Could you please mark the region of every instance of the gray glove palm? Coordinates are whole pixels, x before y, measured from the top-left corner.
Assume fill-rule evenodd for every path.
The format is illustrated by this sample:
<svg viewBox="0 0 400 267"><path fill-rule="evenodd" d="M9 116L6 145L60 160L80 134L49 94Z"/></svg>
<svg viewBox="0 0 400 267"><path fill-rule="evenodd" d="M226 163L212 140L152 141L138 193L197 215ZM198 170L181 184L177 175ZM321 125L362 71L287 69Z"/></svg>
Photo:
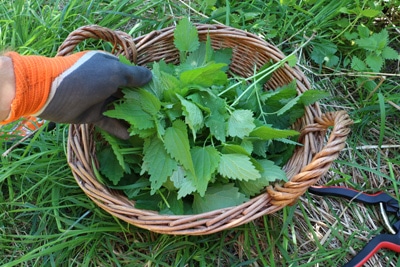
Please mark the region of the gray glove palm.
<svg viewBox="0 0 400 267"><path fill-rule="evenodd" d="M127 126L121 121L104 116L103 113L109 103L115 99L114 95L118 90L119 87L139 87L149 82L152 76L150 71L146 68L142 67L131 66L121 63L118 58L110 54L101 52L88 52L70 68L64 72L52 82L52 90L53 94L46 105L38 115L40 117L44 119L56 122L80 124L85 123L91 123L120 138L125 139L129 138Z"/></svg>

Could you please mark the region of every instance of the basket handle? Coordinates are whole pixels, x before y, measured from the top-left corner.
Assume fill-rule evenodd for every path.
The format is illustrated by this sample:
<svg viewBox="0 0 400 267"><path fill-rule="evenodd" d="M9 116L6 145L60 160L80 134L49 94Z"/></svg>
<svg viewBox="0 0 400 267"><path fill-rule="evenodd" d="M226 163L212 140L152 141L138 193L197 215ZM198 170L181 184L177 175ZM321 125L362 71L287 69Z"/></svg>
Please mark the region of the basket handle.
<svg viewBox="0 0 400 267"><path fill-rule="evenodd" d="M301 171L290 180L282 185L276 184L273 186L268 186L267 191L271 198L271 203L276 206L280 206L293 205L298 199L302 195L306 192L308 188L318 182L318 181L329 169L333 161L337 159L340 151L344 148L347 137L350 132L350 127L353 123L346 111L338 111L324 114L320 117L315 119L316 123L308 125L303 129L300 136L300 141L307 134L314 132L326 131L329 127L334 126L327 142L320 152L315 155L309 164L302 168Z"/></svg>
<svg viewBox="0 0 400 267"><path fill-rule="evenodd" d="M123 55L132 62L136 63L137 59L137 53L136 46L134 42L132 37L126 33L121 31L116 31L103 27L96 25L87 25L79 28L73 31L69 34L65 40L58 49L57 56L64 56L70 54L78 44L86 39L92 38L107 41L113 45L112 54L117 55Z"/></svg>

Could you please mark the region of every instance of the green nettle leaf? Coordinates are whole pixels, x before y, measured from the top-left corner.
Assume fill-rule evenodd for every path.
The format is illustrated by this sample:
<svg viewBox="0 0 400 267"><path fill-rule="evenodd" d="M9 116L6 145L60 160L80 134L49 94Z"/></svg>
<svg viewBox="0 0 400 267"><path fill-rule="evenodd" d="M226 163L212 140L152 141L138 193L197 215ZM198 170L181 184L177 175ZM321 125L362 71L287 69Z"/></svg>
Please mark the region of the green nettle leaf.
<svg viewBox="0 0 400 267"><path fill-rule="evenodd" d="M324 91L318 90L308 90L299 96L302 103L306 106L310 105L322 99L330 97L330 93Z"/></svg>
<svg viewBox="0 0 400 267"><path fill-rule="evenodd" d="M161 85L165 88L168 88L168 90L165 90L161 93L163 93L162 97L167 101L170 101L178 94L183 96L187 94L188 88L182 85L181 81L179 80L174 76L170 74L162 72L161 76L163 80L163 85Z"/></svg>
<svg viewBox="0 0 400 267"><path fill-rule="evenodd" d="M178 196L177 194L178 199L180 199L196 191L196 187L192 178L190 175L188 176L186 170L179 166L173 173L170 178L174 185L178 190Z"/></svg>
<svg viewBox="0 0 400 267"><path fill-rule="evenodd" d="M213 174L216 170L219 164L220 158L219 152L215 148L210 146L204 147L193 147L191 150L191 154L194 164L195 172L197 179L196 185L197 191L200 195L200 196L204 196L206 190L209 182Z"/></svg>
<svg viewBox="0 0 400 267"><path fill-rule="evenodd" d="M285 172L278 166L272 161L265 159L261 159L263 160L258 160L258 163L262 166L263 170L261 173L262 178L264 178L271 182L279 181L279 180L283 181L287 181L287 177Z"/></svg>
<svg viewBox="0 0 400 267"><path fill-rule="evenodd" d="M129 169L125 163L124 157L120 150L123 145L123 141L107 133L108 132L101 131L102 137L109 143L111 147L113 152L114 152L115 158L121 167L124 171L128 172L128 168Z"/></svg>
<svg viewBox="0 0 400 267"><path fill-rule="evenodd" d="M365 38L369 37L370 33L370 31L368 27L367 27L363 24L357 26L357 30L360 37L361 38Z"/></svg>
<svg viewBox="0 0 400 267"><path fill-rule="evenodd" d="M129 115L125 115L124 118L126 120L137 129L141 130L153 128L155 127L155 124L152 116L148 113L143 110L140 106L135 104L131 104L124 109L124 111L129 112L130 112Z"/></svg>
<svg viewBox="0 0 400 267"><path fill-rule="evenodd" d="M176 88L181 88L181 84L179 80L174 76L171 73L167 72L169 66L163 61L153 63L152 72L152 80L142 88L152 93L162 102L165 93L172 90L175 92Z"/></svg>
<svg viewBox="0 0 400 267"><path fill-rule="evenodd" d="M118 57L120 62L122 63L130 66L134 66L134 64L127 59L128 58L123 55L119 55L119 57Z"/></svg>
<svg viewBox="0 0 400 267"><path fill-rule="evenodd" d="M356 39L355 42L358 45L362 48L369 51L373 54L378 55L380 55L385 47L387 47L387 45L389 41L389 37L388 33L386 29L383 29L381 32L372 34L371 36L364 38Z"/></svg>
<svg viewBox="0 0 400 267"><path fill-rule="evenodd" d="M292 108L298 103L300 99L300 95L296 97L287 102L277 113L278 116L280 116L288 111Z"/></svg>
<svg viewBox="0 0 400 267"><path fill-rule="evenodd" d="M221 151L224 154L241 154L245 155L250 156L252 151L245 150L247 149L241 145L233 144L223 144ZM251 141L250 144L252 144Z"/></svg>
<svg viewBox="0 0 400 267"><path fill-rule="evenodd" d="M178 164L167 152L162 141L157 138L147 139L144 145L143 154L142 175L145 170L150 175L151 189L151 194L154 194L167 180L177 168Z"/></svg>
<svg viewBox="0 0 400 267"><path fill-rule="evenodd" d="M249 134L255 127L254 121L253 112L249 110L236 110L234 111L233 111L228 121L228 125L227 132L229 136L243 138L249 135Z"/></svg>
<svg viewBox="0 0 400 267"><path fill-rule="evenodd" d="M220 63L224 63L227 65L221 69L224 71L227 71L229 66L231 62L233 52L232 48L225 48L215 51L215 52L213 56L214 61Z"/></svg>
<svg viewBox="0 0 400 267"><path fill-rule="evenodd" d="M235 92L238 97L240 97L239 102L234 107L238 110L242 109L246 110L250 110L256 113L260 111L258 108L259 99L258 96L263 93L261 92L264 88L259 84L254 84L253 89L251 90L247 90L248 88L248 84L244 83L235 88Z"/></svg>
<svg viewBox="0 0 400 267"><path fill-rule="evenodd" d="M160 214L177 215L183 215L184 213L184 203L182 199L178 199L177 194L176 192L168 192L168 196L166 200L169 205L169 207L165 207L164 209L160 210Z"/></svg>
<svg viewBox="0 0 400 267"><path fill-rule="evenodd" d="M194 69L192 69L185 71L180 74L180 79L184 85L197 85L207 87L214 85L222 85L226 84L228 80L227 75L224 71L220 70L227 65L223 63L210 63L208 65Z"/></svg>
<svg viewBox="0 0 400 267"><path fill-rule="evenodd" d="M218 171L221 175L231 179L238 180L254 180L260 178L261 176L259 172L251 162L250 158L248 156L241 154L222 154L220 158L219 166L218 167Z"/></svg>
<svg viewBox="0 0 400 267"><path fill-rule="evenodd" d="M385 47L386 47L389 42L389 35L387 30L385 29L384 29L380 31L382 32L376 33L374 33L370 38L375 40L377 43L378 44L377 49L381 50Z"/></svg>
<svg viewBox="0 0 400 267"><path fill-rule="evenodd" d="M160 120L155 117L155 121L156 121L155 125L155 129L157 133L158 138L162 140L165 133L165 122L162 120Z"/></svg>
<svg viewBox="0 0 400 267"><path fill-rule="evenodd" d="M284 138L278 138L273 141L275 141L290 145L297 146L303 146L302 144L292 140Z"/></svg>
<svg viewBox="0 0 400 267"><path fill-rule="evenodd" d="M195 187L193 179L188 178L191 176L188 176L182 183L180 189L179 187L178 195L178 199L180 199L190 194L191 194L196 191L196 187Z"/></svg>
<svg viewBox="0 0 400 267"><path fill-rule="evenodd" d="M286 173L278 166L273 163L275 162L268 160L265 159L261 160L257 160L258 164L262 167L261 178L253 181L236 181L237 185L240 189L240 191L247 195L252 196L259 194L262 190L272 182L279 181L279 180L283 181L287 181Z"/></svg>
<svg viewBox="0 0 400 267"><path fill-rule="evenodd" d="M206 126L210 129L210 133L218 140L222 142L226 142L226 135L227 125L225 122L225 116L219 112L217 111L212 111L212 112L209 117L206 118L205 122Z"/></svg>
<svg viewBox="0 0 400 267"><path fill-rule="evenodd" d="M400 54L394 49L390 47L385 47L382 51L382 56L384 59L391 60L400 60Z"/></svg>
<svg viewBox="0 0 400 267"><path fill-rule="evenodd" d="M278 128L279 128L281 124L282 128L286 128L288 127L286 122L289 122L289 125L292 124L295 119L302 116L304 111L304 107L300 101L300 96L298 95L296 82L295 80L284 86L274 91L265 93L260 97L264 103L264 111L267 115L265 116L268 117L266 121Z"/></svg>
<svg viewBox="0 0 400 267"><path fill-rule="evenodd" d="M141 96L138 91L128 90L124 90L126 101L123 103L115 105L114 109L108 110L103 113L108 116L113 118L122 119L126 121L135 128L140 130L147 129L155 127L155 123L152 115L145 111L143 109L141 105Z"/></svg>
<svg viewBox="0 0 400 267"><path fill-rule="evenodd" d="M376 17L382 13L380 10L368 9L363 9L365 10L361 10L361 15L369 18L373 18Z"/></svg>
<svg viewBox="0 0 400 267"><path fill-rule="evenodd" d="M133 126L131 126L128 130L131 136L137 135L141 138L145 139L146 138L153 137L156 133L157 135L157 129L155 128L142 129L138 129Z"/></svg>
<svg viewBox="0 0 400 267"><path fill-rule="evenodd" d="M382 68L383 64L383 58L380 56L373 54L371 54L367 56L365 62L366 60L367 65L375 72L379 72Z"/></svg>
<svg viewBox="0 0 400 267"><path fill-rule="evenodd" d="M173 122L172 126L166 129L164 137L164 145L167 152L176 160L187 170L195 174L194 166L193 163L190 151L190 147L186 125L182 120L177 120Z"/></svg>
<svg viewBox="0 0 400 267"><path fill-rule="evenodd" d="M254 154L260 157L264 158L268 155L266 155L268 146L270 142L271 141L255 140L257 141L253 141L254 146L253 151Z"/></svg>
<svg viewBox="0 0 400 267"><path fill-rule="evenodd" d="M186 95L186 99L196 104L205 114L206 115L211 113L211 109L207 106L205 106L204 101L203 93L209 94L208 93L208 92L201 91L199 92L193 93L187 96Z"/></svg>
<svg viewBox="0 0 400 267"><path fill-rule="evenodd" d="M176 189L179 189L182 185L183 182L185 178L186 172L182 167L183 166L179 166L177 167L179 168L175 169L170 178L171 183L172 182Z"/></svg>
<svg viewBox="0 0 400 267"><path fill-rule="evenodd" d="M211 134L218 140L225 143L226 138L227 126L226 119L228 116L227 111L225 107L227 103L222 99L210 94L207 92L202 92L201 96L196 100L201 101L202 106L209 108L209 116L205 117L205 124L209 129Z"/></svg>
<svg viewBox="0 0 400 267"><path fill-rule="evenodd" d="M282 108L283 100L289 100L297 96L296 83L297 82L293 81L286 85L276 89L277 90L271 91L266 91L261 97L261 99L264 103L269 113L270 112L276 112L280 109Z"/></svg>
<svg viewBox="0 0 400 267"><path fill-rule="evenodd" d="M142 190L142 189L146 188L150 188L151 185L149 179L146 177L141 177L137 179L136 178L134 183L131 182L133 181L125 181L121 180L121 182L118 186L118 188L121 188L129 199L133 199L139 195L139 194L143 193ZM121 186L120 184L122 183L123 182L130 183L127 185Z"/></svg>
<svg viewBox="0 0 400 267"><path fill-rule="evenodd" d="M202 42L201 41L199 48L188 55L185 61L181 64L176 67L176 71L178 75L178 76L183 72L185 71L194 69L207 65L207 63L211 62L212 55L213 55L213 51L210 44ZM210 48L211 50L212 52L210 52Z"/></svg>
<svg viewBox="0 0 400 267"><path fill-rule="evenodd" d="M159 112L161 107L161 103L159 99L153 94L143 89L141 89L138 91L140 95L140 104L143 110L151 115L155 115Z"/></svg>
<svg viewBox="0 0 400 267"><path fill-rule="evenodd" d="M261 72L262 73L266 72L273 67L274 61L270 60L269 61L259 68L256 74L258 76L260 76L260 77L257 77L258 83L257 85L260 89L257 90L259 91L261 88L262 92L264 92L265 93L263 85L269 81L272 76L272 73L271 73L265 76L263 74L261 79ZM289 58L289 60L292 59L294 58ZM297 62L297 59L295 55L296 60Z"/></svg>
<svg viewBox="0 0 400 267"><path fill-rule="evenodd" d="M128 101L126 102L139 103L140 105L140 99L141 97L137 89L133 90L129 88L126 88L121 91L124 93L124 98Z"/></svg>
<svg viewBox="0 0 400 267"><path fill-rule="evenodd" d="M104 149L98 153L98 158L100 165L100 172L107 177L109 181L111 181L115 186L119 183L125 172L123 167L120 164L112 149L110 147Z"/></svg>
<svg viewBox="0 0 400 267"><path fill-rule="evenodd" d="M241 192L248 196L254 196L260 194L263 189L271 183L266 179L262 177L254 181L237 181L236 184L240 191Z"/></svg>
<svg viewBox="0 0 400 267"><path fill-rule="evenodd" d="M203 114L199 107L195 104L192 102L185 99L179 95L177 95L182 105L183 113L185 117L185 121L188 125L189 127L192 131L194 139L195 139L196 132L204 126L204 119Z"/></svg>
<svg viewBox="0 0 400 267"><path fill-rule="evenodd" d="M194 194L193 209L194 213L202 213L215 210L239 205L247 201L247 199L244 194L240 193L238 188L234 187L234 184L230 183L228 184L220 185L216 185L209 187L207 191L203 197L198 194Z"/></svg>
<svg viewBox="0 0 400 267"><path fill-rule="evenodd" d="M197 28L190 22L188 18L182 18L178 23L175 30L174 31L174 44L177 49L182 52L189 52L194 51L198 48L200 44L199 41Z"/></svg>
<svg viewBox="0 0 400 267"><path fill-rule="evenodd" d="M176 72L178 76L182 73L186 71L198 68L203 66L206 65L207 61L206 56L206 48L204 43L200 43L199 49L189 54L185 61L181 64L176 67Z"/></svg>
<svg viewBox="0 0 400 267"><path fill-rule="evenodd" d="M159 210L160 204L163 201L161 195L157 194L151 195L147 192L146 193L140 194L141 195L135 197L135 208L147 210L155 210L155 211Z"/></svg>
<svg viewBox="0 0 400 267"><path fill-rule="evenodd" d="M351 68L357 71L366 71L367 69L367 67L365 63L360 59L356 56L353 56L351 64Z"/></svg>
<svg viewBox="0 0 400 267"><path fill-rule="evenodd" d="M243 139L240 145L248 154L251 154L253 152L254 148L254 142L250 140L244 139Z"/></svg>
<svg viewBox="0 0 400 267"><path fill-rule="evenodd" d="M250 137L256 137L260 139L261 140L270 140L280 138L287 138L287 137L299 135L299 132L298 132L294 130L286 130L276 129L269 126L264 125L256 128L250 133Z"/></svg>
<svg viewBox="0 0 400 267"><path fill-rule="evenodd" d="M204 50L205 63L211 62L214 55L214 49L212 47L211 39L209 33L207 36L206 42L204 44L205 52ZM216 62L221 63L225 63L224 61L220 61L216 60ZM228 62L227 64L229 64Z"/></svg>
<svg viewBox="0 0 400 267"><path fill-rule="evenodd" d="M372 52L378 49L378 45L377 41L373 38L371 37L367 37L369 38L363 38L355 40L355 43L365 50L372 51Z"/></svg>

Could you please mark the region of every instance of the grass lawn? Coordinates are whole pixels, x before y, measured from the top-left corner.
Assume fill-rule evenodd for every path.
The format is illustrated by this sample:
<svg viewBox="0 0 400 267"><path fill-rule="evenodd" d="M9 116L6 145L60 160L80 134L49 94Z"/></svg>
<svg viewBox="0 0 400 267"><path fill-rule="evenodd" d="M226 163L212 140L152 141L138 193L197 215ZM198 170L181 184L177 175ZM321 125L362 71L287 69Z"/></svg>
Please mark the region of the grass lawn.
<svg viewBox="0 0 400 267"><path fill-rule="evenodd" d="M400 1L309 0L305 1L285 0L247 0L241 1L225 0L156 0L136 1L128 0L90 1L70 0L10 0L0 2L0 50L16 50L23 54L55 55L59 46L71 31L83 25L94 24L125 32L135 37L172 25L182 17L188 17L195 22L224 24L254 33L276 46L288 55L313 35L312 40L297 53L298 65L308 77L313 87L330 92L332 97L321 102L322 111L346 110L355 122L346 147L321 183L338 184L369 192L385 191L400 199L400 67L399 63L400 39ZM66 160L66 143L69 126L58 124L55 130L47 132L42 128L31 138L0 158L0 266L341 266L349 260L375 235L385 231L378 207L367 206L340 199L316 197L306 193L297 204L239 227L215 234L202 236L172 236L153 233L127 224L113 217L95 205L76 184ZM381 250L364 266L400 266L400 254L387 250ZM107 45L97 41L85 41L79 49L110 49ZM10 136L3 134L0 138L0 153L10 148ZM5 131L12 126L6 126L1 130ZM393 223L396 218L388 217Z"/></svg>

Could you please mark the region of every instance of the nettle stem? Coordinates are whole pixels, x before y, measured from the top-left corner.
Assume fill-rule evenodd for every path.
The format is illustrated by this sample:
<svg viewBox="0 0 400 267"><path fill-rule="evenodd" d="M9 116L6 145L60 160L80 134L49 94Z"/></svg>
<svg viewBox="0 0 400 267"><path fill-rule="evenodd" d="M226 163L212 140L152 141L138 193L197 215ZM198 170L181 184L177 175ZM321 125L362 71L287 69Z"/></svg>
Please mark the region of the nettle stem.
<svg viewBox="0 0 400 267"><path fill-rule="evenodd" d="M242 80L237 82L229 87L218 94L220 96L229 91L235 88L240 85L244 81L253 81L243 93L237 97L237 99L229 106L232 107L238 104L242 97L246 95L249 91L254 89L258 83L265 79L274 72L278 69L282 67L286 63L288 63L290 67L294 67L297 63L297 58L295 54L310 42L314 38L315 34L314 34L309 38L307 40L293 51L293 52L281 60L277 62L255 74Z"/></svg>

